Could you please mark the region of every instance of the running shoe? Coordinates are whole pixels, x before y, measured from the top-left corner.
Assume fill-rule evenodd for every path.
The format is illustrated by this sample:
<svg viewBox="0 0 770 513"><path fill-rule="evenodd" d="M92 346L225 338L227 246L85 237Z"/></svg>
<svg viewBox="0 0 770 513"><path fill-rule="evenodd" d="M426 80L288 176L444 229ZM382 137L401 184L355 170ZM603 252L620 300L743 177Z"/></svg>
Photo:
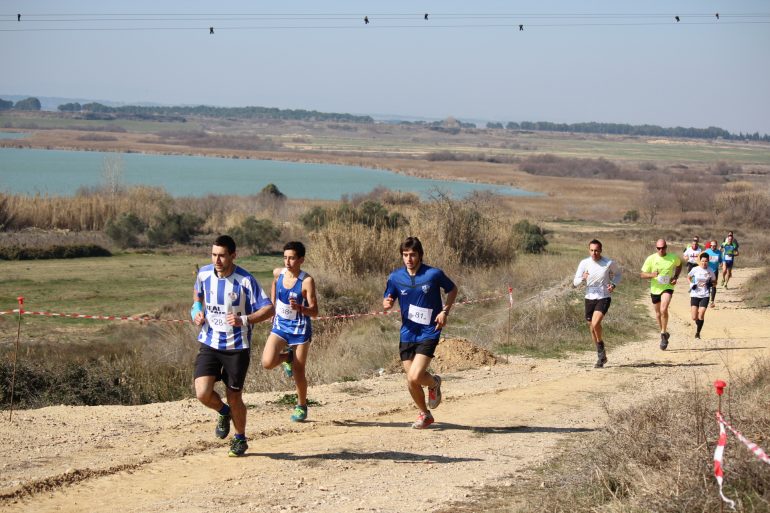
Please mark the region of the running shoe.
<svg viewBox="0 0 770 513"><path fill-rule="evenodd" d="M229 414L225 415L220 414L218 418L217 424L215 430L215 435L217 438L224 439L228 436L230 429L230 425L231 417Z"/></svg>
<svg viewBox="0 0 770 513"><path fill-rule="evenodd" d="M440 375L434 375L435 383L434 387L428 389L428 406L430 409L434 409L438 407L442 401L441 384L442 381Z"/></svg>
<svg viewBox="0 0 770 513"><path fill-rule="evenodd" d="M598 353L598 357L597 361L595 365L595 368L603 368L604 364L605 364L609 361L608 360L604 351L602 351Z"/></svg>
<svg viewBox="0 0 770 513"><path fill-rule="evenodd" d="M304 406L296 405L290 418L292 422L302 422L306 420L308 411L307 406L302 407Z"/></svg>
<svg viewBox="0 0 770 513"><path fill-rule="evenodd" d="M434 419L430 412L420 412L420 413L416 421L412 424L412 428L417 429L424 429L433 423L434 423Z"/></svg>
<svg viewBox="0 0 770 513"><path fill-rule="evenodd" d="M660 346L659 346L661 350L666 350L668 345L669 333L665 332L661 333Z"/></svg>
<svg viewBox="0 0 770 513"><path fill-rule="evenodd" d="M700 333L696 333L695 335L695 339L701 339Z"/></svg>
<svg viewBox="0 0 770 513"><path fill-rule="evenodd" d="M293 361L293 353L290 348L287 352L287 361L282 363L281 365L285 374L286 378L291 378L293 375L292 363Z"/></svg>
<svg viewBox="0 0 770 513"><path fill-rule="evenodd" d="M710 308L714 308L715 307L715 303L712 301L710 304Z"/></svg>
<svg viewBox="0 0 770 513"><path fill-rule="evenodd" d="M248 448L247 439L233 438L231 442L229 451L228 456L233 457L238 457L244 455Z"/></svg>

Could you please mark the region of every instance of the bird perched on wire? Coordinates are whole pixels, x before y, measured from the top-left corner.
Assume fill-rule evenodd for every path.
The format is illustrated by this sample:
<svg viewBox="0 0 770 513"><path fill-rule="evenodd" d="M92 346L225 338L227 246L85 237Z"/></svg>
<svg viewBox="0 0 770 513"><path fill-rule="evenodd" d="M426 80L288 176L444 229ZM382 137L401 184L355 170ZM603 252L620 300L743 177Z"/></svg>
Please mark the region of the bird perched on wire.
<svg viewBox="0 0 770 513"><path fill-rule="evenodd" d="M369 21L368 16L364 16L364 19L363 20L365 24L369 24Z"/></svg>
<svg viewBox="0 0 770 513"><path fill-rule="evenodd" d="M719 20L719 16L720 17L718 12L714 14L716 15L715 16L717 20Z"/></svg>
<svg viewBox="0 0 770 513"><path fill-rule="evenodd" d="M214 34L214 27L212 26L210 27L209 28L210 32L208 33L213 34Z"/></svg>
<svg viewBox="0 0 770 513"><path fill-rule="evenodd" d="M429 19L429 15L430 14L426 13L424 15L424 20L428 20Z"/></svg>
<svg viewBox="0 0 770 513"><path fill-rule="evenodd" d="M523 24L519 24L519 31L523 31L524 30L524 26Z"/></svg>
<svg viewBox="0 0 770 513"><path fill-rule="evenodd" d="M675 16L675 20L676 22L680 22L680 18L677 14L677 16Z"/></svg>

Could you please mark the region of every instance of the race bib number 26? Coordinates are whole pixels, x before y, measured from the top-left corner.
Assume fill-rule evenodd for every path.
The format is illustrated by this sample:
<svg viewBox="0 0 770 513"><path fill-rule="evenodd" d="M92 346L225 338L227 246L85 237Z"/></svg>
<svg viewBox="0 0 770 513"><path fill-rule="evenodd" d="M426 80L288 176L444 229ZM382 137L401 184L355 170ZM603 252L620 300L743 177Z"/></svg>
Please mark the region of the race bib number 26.
<svg viewBox="0 0 770 513"><path fill-rule="evenodd" d="M424 325L430 325L432 317L432 309L419 307L414 305L410 305L407 314L407 318L413 322Z"/></svg>

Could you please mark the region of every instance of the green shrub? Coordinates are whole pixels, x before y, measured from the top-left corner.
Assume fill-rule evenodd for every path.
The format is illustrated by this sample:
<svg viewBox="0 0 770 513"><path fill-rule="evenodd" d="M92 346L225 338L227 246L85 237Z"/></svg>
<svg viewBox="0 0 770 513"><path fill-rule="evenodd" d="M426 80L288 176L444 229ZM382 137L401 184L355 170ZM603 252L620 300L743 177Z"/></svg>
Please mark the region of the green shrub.
<svg viewBox="0 0 770 513"><path fill-rule="evenodd" d="M187 213L174 213L165 211L155 217L150 228L147 232L147 236L150 243L157 246L168 245L174 243L186 243L190 241L192 237L199 232L199 227L203 225L204 220L197 216Z"/></svg>
<svg viewBox="0 0 770 513"><path fill-rule="evenodd" d="M545 237L546 231L538 226L526 220L522 220L515 224L513 229L516 248L526 253L537 254L544 252L548 242Z"/></svg>
<svg viewBox="0 0 770 513"><path fill-rule="evenodd" d="M138 236L146 230L146 225L134 213L125 213L117 218L113 218L108 221L105 227L105 233L117 244L122 248L138 247L139 243Z"/></svg>
<svg viewBox="0 0 770 513"><path fill-rule="evenodd" d="M281 234L281 230L277 227L268 219L258 219L255 217L249 217L238 226L231 231L231 235L237 242L240 247L247 247L257 254L266 252L272 244L278 240Z"/></svg>
<svg viewBox="0 0 770 513"><path fill-rule="evenodd" d="M37 248L33 247L23 247L14 245L5 247L0 247L0 260L27 260L50 259L63 259L89 257L105 257L112 256L108 250L100 246L93 244L84 244L80 245L70 245L66 246L58 245Z"/></svg>

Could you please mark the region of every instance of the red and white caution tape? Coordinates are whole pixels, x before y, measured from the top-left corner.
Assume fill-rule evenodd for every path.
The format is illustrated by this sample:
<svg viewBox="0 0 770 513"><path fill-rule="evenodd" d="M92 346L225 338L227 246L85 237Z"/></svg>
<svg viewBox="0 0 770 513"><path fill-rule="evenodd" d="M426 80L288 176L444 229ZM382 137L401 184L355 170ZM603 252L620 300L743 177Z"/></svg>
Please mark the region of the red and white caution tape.
<svg viewBox="0 0 770 513"><path fill-rule="evenodd" d="M163 322L172 323L189 323L189 320L167 319L159 319L147 316L94 315L75 313L61 313L38 311L32 311L22 310L21 315L85 319L115 321ZM319 317L313 320L322 321L338 319L350 319L374 316L380 316L387 315L398 312L398 309L393 311L380 311L349 314L343 314ZM505 296L499 295L497 296L464 301L455 303L458 305L465 305L486 302L496 300ZM0 311L0 315L11 315L19 313L19 309Z"/></svg>
<svg viewBox="0 0 770 513"><path fill-rule="evenodd" d="M717 419L721 427L723 424L756 456L759 460L765 462L766 464L770 464L770 456L759 446L749 440L727 422L722 416L720 412L717 412Z"/></svg>
<svg viewBox="0 0 770 513"><path fill-rule="evenodd" d="M735 502L728 498L723 493L723 480L724 476L723 465L724 450L727 442L727 433L721 421L719 423L720 435L714 454L714 473L719 489L719 494L723 501L729 505L731 509L735 509ZM718 421L722 416L718 413L717 413Z"/></svg>

